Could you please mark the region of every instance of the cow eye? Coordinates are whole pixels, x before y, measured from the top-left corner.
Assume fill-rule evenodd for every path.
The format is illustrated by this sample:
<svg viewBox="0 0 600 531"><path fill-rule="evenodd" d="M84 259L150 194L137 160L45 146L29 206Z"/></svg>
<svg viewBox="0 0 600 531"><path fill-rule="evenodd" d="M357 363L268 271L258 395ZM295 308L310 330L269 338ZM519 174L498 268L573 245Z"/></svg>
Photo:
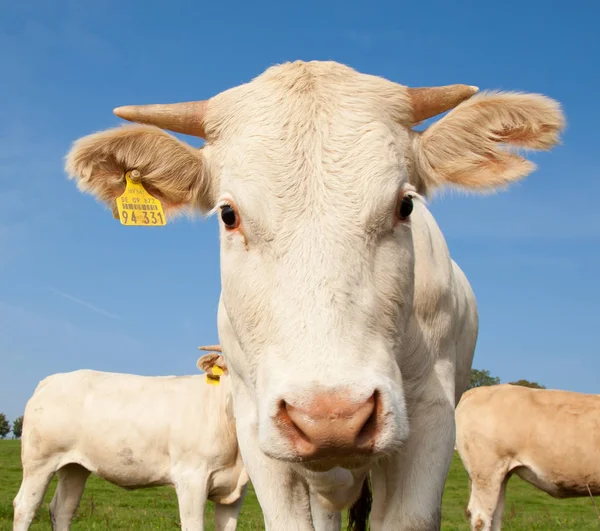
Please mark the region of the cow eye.
<svg viewBox="0 0 600 531"><path fill-rule="evenodd" d="M231 230L236 228L239 224L239 218L234 208L230 205L225 204L221 208L221 218L227 229Z"/></svg>
<svg viewBox="0 0 600 531"><path fill-rule="evenodd" d="M413 200L411 196L405 194L399 202L397 210L398 218L399 216L400 221L406 221L411 214L413 210Z"/></svg>

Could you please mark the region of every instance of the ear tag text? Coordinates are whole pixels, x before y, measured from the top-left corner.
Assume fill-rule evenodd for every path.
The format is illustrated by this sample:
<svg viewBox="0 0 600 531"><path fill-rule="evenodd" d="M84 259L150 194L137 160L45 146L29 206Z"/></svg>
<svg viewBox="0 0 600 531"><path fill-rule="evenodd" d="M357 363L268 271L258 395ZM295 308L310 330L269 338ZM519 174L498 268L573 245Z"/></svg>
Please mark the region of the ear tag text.
<svg viewBox="0 0 600 531"><path fill-rule="evenodd" d="M139 170L128 171L125 175L126 183L126 188L124 192L120 197L116 199L117 213L122 225L135 226L162 226L166 225L166 220L161 202L149 194L140 182L134 182L131 177L140 178ZM113 209L113 215L116 217L115 213Z"/></svg>

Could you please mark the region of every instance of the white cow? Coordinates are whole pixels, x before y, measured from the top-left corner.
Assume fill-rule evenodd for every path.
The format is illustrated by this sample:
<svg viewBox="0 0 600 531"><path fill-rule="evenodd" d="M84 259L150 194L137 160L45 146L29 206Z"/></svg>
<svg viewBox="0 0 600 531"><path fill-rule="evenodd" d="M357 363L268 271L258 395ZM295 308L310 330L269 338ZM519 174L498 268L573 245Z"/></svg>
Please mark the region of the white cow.
<svg viewBox="0 0 600 531"><path fill-rule="evenodd" d="M162 203L168 215L187 209L219 214L222 289L218 312L218 330L231 376L240 448L270 531L313 530L314 520L352 505L358 499L368 471L372 471L373 499L371 530L430 531L440 528L442 491L453 453L455 405L466 387L478 330L476 301L464 273L451 259L445 240L426 205L425 197L447 185L473 191L491 190L527 176L535 166L508 148L548 149L556 143L564 122L559 103L541 95L509 93L474 94L478 88L462 85L414 89L331 62L296 62L273 66L252 81L220 93L207 101L118 108L115 114L138 123L79 138L68 154L66 168L80 188L112 207L125 188L124 172L138 169L140 183ZM204 137L206 145L196 150L163 129ZM413 131L413 125L453 108L451 112L422 132Z"/></svg>
<svg viewBox="0 0 600 531"><path fill-rule="evenodd" d="M54 531L68 530L83 493L86 481L91 472L117 485L128 489L171 484L177 492L182 530L200 530L204 529L204 509L207 498L215 503L215 529L233 531L246 493L248 478L237 444L230 389L230 379L226 374L220 377L220 385L208 385L205 375L152 377L85 370L50 375L40 382L25 409L22 444L23 481L14 502L14 531L25 531L29 528L54 474L58 473L58 485L49 508ZM198 367L212 375L214 364L228 370L222 359L215 353L198 359Z"/></svg>

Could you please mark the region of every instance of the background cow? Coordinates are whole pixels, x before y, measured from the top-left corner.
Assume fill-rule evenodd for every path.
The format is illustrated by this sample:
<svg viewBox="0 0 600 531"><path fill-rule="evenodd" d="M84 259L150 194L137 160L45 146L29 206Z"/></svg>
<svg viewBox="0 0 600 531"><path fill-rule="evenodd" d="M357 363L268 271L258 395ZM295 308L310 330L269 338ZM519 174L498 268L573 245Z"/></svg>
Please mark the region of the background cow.
<svg viewBox="0 0 600 531"><path fill-rule="evenodd" d="M598 459L600 444L600 396L557 390L535 389L507 384L475 388L465 393L456 410L458 452L469 475L471 492L467 511L473 531L497 531L501 529L507 482L513 473L521 478L556 498L600 495L600 463Z"/></svg>
<svg viewBox="0 0 600 531"><path fill-rule="evenodd" d="M556 143L564 120L558 103L541 95L506 93L475 94L478 88L462 85L414 89L331 62L297 62L274 66L252 81L223 92L207 101L119 108L115 114L144 125L132 125L90 135L75 142L65 166L80 188L112 206L125 189L124 172L138 169L142 185L162 202L168 215L187 209L220 214L222 290L218 310L218 332L231 375L240 448L270 531L312 530L315 512L340 510L356 502L370 469L373 482L372 530L429 531L440 528L442 491L453 453L455 405L467 385L478 329L476 302L466 277L451 258L443 236L426 205L425 197L446 185L483 192L525 177L535 167L509 148L548 149ZM207 143L197 151L161 129L203 137ZM448 110L452 111L421 133L412 126Z"/></svg>
<svg viewBox="0 0 600 531"><path fill-rule="evenodd" d="M246 493L248 478L238 448L230 394L230 377L221 375L220 385L208 385L205 375L152 377L86 370L50 375L40 382L26 406L22 439L23 482L14 502L14 531L28 530L54 473L58 473L58 486L49 507L54 530L68 530L83 493L88 476L92 472L116 485L129 489L171 484L177 491L182 530L203 530L206 499L215 502L215 529L233 531ZM198 367L211 374L215 364L227 371L225 363L214 353L198 359Z"/></svg>

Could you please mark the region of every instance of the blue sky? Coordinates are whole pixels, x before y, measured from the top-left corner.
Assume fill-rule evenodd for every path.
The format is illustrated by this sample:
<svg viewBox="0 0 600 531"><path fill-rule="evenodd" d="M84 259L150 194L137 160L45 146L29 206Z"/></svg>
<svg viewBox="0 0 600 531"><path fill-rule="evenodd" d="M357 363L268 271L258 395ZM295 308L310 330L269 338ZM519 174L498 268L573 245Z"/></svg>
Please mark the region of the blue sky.
<svg viewBox="0 0 600 531"><path fill-rule="evenodd" d="M486 197L446 194L430 204L455 259L466 272L477 296L480 314L480 334L474 365L507 380L530 378L552 387L597 393L600 368L600 225L598 164L600 109L597 96L600 85L600 38L596 27L600 6L587 2L410 2L245 2L157 2L34 0L2 3L0 26L0 408L11 420L20 414L39 380L52 373L84 368L152 375L196 373L197 345L217 342L216 309L220 287L217 220L179 220L159 230L125 228L90 197L79 193L63 172L63 158L75 138L121 123L111 112L117 105L202 99L255 77L271 64L298 59L333 59L407 85L473 84L485 89L520 90L545 93L563 103L568 125L562 144L552 152L532 155L540 169L509 191ZM201 141L185 138L194 146Z"/></svg>

